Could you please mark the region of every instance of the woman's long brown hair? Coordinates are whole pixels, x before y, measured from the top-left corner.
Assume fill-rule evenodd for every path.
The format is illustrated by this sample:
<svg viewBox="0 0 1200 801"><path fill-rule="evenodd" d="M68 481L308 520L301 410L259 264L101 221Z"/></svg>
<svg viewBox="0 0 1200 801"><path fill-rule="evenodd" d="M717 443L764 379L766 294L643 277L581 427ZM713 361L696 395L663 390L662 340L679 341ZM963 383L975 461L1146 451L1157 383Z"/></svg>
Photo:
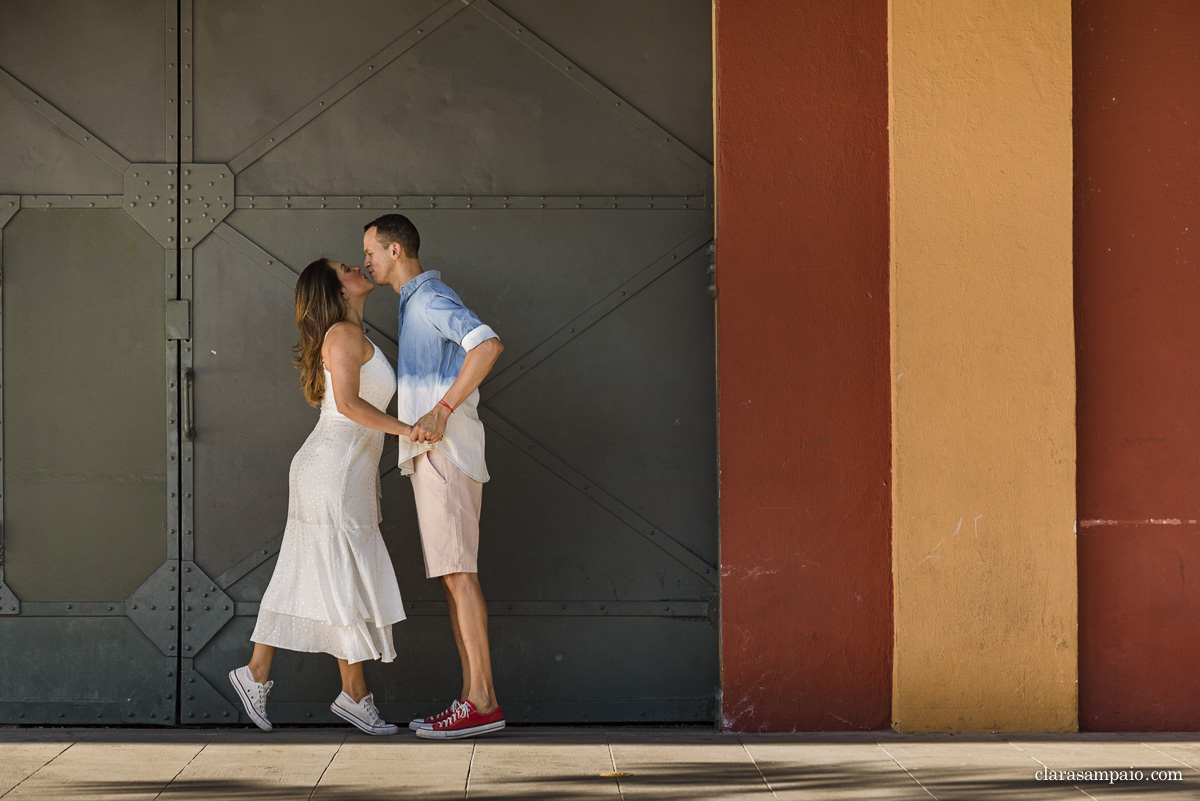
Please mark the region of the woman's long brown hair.
<svg viewBox="0 0 1200 801"><path fill-rule="evenodd" d="M325 392L324 369L321 352L325 335L332 326L346 317L339 278L327 258L321 258L308 265L299 276L295 289L295 320L300 333L300 341L291 348L296 355L294 363L301 374L301 383L305 398L311 406L320 407Z"/></svg>

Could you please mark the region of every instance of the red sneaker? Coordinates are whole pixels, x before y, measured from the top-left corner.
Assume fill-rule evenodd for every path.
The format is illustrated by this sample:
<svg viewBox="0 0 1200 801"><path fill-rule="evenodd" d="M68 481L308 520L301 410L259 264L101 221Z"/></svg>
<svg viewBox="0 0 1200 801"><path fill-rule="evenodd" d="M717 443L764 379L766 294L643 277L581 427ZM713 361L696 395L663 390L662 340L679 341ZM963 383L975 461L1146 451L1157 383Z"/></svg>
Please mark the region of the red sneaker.
<svg viewBox="0 0 1200 801"><path fill-rule="evenodd" d="M470 701L465 701L447 718L432 724L431 728L420 728L416 730L417 737L428 739L455 739L475 736L500 730L504 728L506 724L503 713L499 706L488 714L479 713Z"/></svg>
<svg viewBox="0 0 1200 801"><path fill-rule="evenodd" d="M422 718L416 718L410 721L409 728L415 731L424 728L431 728L433 724L449 717L458 709L462 702L456 699L451 706L441 712L434 715Z"/></svg>

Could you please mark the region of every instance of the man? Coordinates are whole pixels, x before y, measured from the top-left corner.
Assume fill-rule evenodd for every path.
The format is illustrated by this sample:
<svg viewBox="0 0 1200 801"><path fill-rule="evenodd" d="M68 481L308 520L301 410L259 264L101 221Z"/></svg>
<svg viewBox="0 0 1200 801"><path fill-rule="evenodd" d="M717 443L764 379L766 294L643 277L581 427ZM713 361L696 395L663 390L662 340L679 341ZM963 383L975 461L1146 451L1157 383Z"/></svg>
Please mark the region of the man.
<svg viewBox="0 0 1200 801"><path fill-rule="evenodd" d="M497 335L461 302L436 271L423 272L418 256L420 241L416 227L404 215L387 214L364 226L364 266L377 283L390 285L400 296L397 377L399 419L414 422L410 436L399 440L399 467L412 479L427 577L440 579L448 604L452 629L462 665L463 681L460 697L444 712L409 723L420 738L455 739L503 729L506 721L495 697L491 668L486 607L477 573L479 524L483 483L489 479L484 460L484 430L477 413L478 387L490 371L503 349Z"/></svg>

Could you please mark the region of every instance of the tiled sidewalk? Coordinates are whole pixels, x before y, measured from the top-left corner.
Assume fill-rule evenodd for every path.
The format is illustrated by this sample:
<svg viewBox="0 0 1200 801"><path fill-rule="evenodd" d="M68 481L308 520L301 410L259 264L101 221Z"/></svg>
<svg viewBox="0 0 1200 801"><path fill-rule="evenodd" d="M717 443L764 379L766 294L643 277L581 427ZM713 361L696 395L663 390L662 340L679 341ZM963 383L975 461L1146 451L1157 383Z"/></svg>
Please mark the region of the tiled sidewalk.
<svg viewBox="0 0 1200 801"><path fill-rule="evenodd" d="M388 799L526 799L533 801L600 799L967 799L1200 798L1200 735L989 735L919 736L888 733L803 735L727 735L692 729L514 727L477 741L431 742L418 740L406 730L394 737L371 738L349 729L281 729L269 734L247 729L0 729L0 797L6 801L136 801L156 799L254 799L316 801L384 801ZM1038 781L1037 771L1132 770L1145 773L1144 781ZM1148 780L1154 770L1179 771L1183 780Z"/></svg>

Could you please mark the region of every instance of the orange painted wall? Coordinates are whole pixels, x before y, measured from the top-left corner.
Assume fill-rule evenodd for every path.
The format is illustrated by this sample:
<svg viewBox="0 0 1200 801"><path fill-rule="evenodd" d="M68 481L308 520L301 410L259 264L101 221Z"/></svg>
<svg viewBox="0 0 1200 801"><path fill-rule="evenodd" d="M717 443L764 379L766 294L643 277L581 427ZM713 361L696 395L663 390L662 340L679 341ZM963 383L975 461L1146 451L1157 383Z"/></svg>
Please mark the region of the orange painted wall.
<svg viewBox="0 0 1200 801"><path fill-rule="evenodd" d="M848 3L843 0L716 0L718 240L717 255L721 509L723 726L734 731L885 729L890 719L892 616L890 521L890 457L887 3L883 0Z"/></svg>
<svg viewBox="0 0 1200 801"><path fill-rule="evenodd" d="M1200 150L1200 5L1192 0L1074 0L1075 195L1075 293L1078 364L1080 679L1080 726L1088 730L1200 730L1200 518Z"/></svg>
<svg viewBox="0 0 1200 801"><path fill-rule="evenodd" d="M894 728L901 731L1071 731L1077 727L1077 596L1075 516L1075 422L1072 252L1071 10L1069 0L891 0L892 317L895 640Z"/></svg>

